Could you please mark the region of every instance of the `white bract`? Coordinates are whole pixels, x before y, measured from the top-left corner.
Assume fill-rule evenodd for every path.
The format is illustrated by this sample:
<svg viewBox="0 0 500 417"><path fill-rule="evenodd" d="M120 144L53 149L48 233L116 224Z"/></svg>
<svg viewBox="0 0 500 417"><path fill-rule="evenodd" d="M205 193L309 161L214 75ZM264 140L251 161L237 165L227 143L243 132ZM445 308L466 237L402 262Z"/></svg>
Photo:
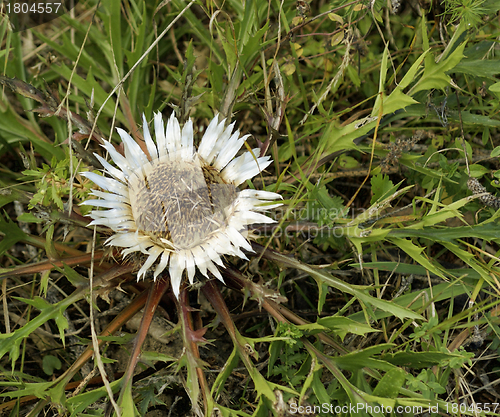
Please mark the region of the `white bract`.
<svg viewBox="0 0 500 417"><path fill-rule="evenodd" d="M87 200L83 204L106 209L92 211L90 216L94 219L90 224L110 227L115 233L105 243L109 245L123 248L123 257L137 251L148 256L138 272L139 280L150 268L154 268L154 279L168 268L174 293L178 297L183 274L186 270L188 279L192 285L197 267L204 276L209 277L207 270L223 282L222 276L217 266L224 267L220 255L231 255L247 259L241 249L253 251L248 241L247 225L258 223L271 223L275 221L261 213L281 205L269 202L282 198L276 193L249 189L240 191L237 186L258 174L272 162L269 157L259 157L259 148L235 157L249 135L239 137L238 129L233 133L234 123L225 129L224 120L219 123L217 115L210 123L196 152L193 142L193 124L189 120L182 129L172 113L165 129L161 114L157 113L154 118L156 145L152 138L144 115L144 138L149 158L127 132L117 129L123 142L125 156L121 155L110 142L105 141L103 145L116 165L116 168L99 155L95 155L104 167L105 177L91 172L81 173L105 191L92 190L92 194L100 199Z"/></svg>

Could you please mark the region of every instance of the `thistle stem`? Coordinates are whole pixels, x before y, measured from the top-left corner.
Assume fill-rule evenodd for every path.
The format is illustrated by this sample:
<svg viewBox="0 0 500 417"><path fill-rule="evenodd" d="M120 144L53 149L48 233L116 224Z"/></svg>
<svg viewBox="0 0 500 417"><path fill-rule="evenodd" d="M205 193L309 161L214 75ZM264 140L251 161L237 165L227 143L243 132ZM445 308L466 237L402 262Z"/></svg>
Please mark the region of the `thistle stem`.
<svg viewBox="0 0 500 417"><path fill-rule="evenodd" d="M133 349L129 361L126 372L123 378L123 383L118 401L118 405L121 405L124 396L127 392L131 393L133 375L140 356L142 346L146 337L156 309L162 297L170 285L170 280L160 277L150 288L143 315L139 329L135 339Z"/></svg>
<svg viewBox="0 0 500 417"><path fill-rule="evenodd" d="M178 312L179 320L181 324L184 347L187 360L186 364L187 370L187 382L186 386L194 411L202 412L198 408L198 401L200 390L203 398L204 408L204 415L212 415L213 407L213 401L203 370L204 363L200 359L198 343L204 343L203 335L206 329L201 328L194 323L191 313L195 310L189 306L188 291L185 286L180 289L179 299L175 301Z"/></svg>

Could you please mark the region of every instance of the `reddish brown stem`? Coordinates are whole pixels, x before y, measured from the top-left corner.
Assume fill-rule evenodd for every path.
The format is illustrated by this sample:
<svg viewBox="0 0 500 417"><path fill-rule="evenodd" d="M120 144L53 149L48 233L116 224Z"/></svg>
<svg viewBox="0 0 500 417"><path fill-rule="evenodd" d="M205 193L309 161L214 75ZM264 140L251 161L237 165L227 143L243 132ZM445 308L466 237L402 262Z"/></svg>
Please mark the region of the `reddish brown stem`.
<svg viewBox="0 0 500 417"><path fill-rule="evenodd" d="M157 307L162 297L170 285L170 280L163 277L153 283L150 288L143 315L139 329L135 339L133 348L124 378L120 398L122 396L132 379L136 365L137 365L141 351L142 346L147 335L152 320Z"/></svg>
<svg viewBox="0 0 500 417"><path fill-rule="evenodd" d="M208 280L202 288L202 292L211 303L211 304L216 311L220 319L228 331L232 339L236 340L234 324L231 318L229 311L225 302L221 294L216 282L213 280Z"/></svg>
<svg viewBox="0 0 500 417"><path fill-rule="evenodd" d="M211 403L210 391L202 368L202 362L199 353L198 343L204 340L202 337L205 329L199 328L195 328L195 324L193 321L192 313L193 309L189 305L188 295L189 293L185 286L180 290L179 298L176 302L180 322L182 326L183 336L185 347L196 361L196 374L203 398L205 415L209 415L209 403ZM191 399L193 402L193 407L196 407L195 401L197 401L197 395L193 395Z"/></svg>

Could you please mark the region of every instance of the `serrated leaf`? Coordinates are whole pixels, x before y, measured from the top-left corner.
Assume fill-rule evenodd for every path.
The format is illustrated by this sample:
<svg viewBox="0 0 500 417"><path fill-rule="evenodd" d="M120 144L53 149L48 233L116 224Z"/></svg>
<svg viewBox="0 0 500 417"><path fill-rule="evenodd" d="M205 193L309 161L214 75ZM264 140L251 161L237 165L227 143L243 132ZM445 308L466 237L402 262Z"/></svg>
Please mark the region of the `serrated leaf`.
<svg viewBox="0 0 500 417"><path fill-rule="evenodd" d="M64 347L65 345L64 331L69 328L69 324L67 319L64 315L64 309L60 309L58 315L56 315L55 320L56 324L58 328L60 337L63 344Z"/></svg>
<svg viewBox="0 0 500 417"><path fill-rule="evenodd" d="M263 38L269 29L269 22L266 22L263 27L258 30L246 40L244 44L241 43L241 39L239 39L240 47L240 59L243 66L246 66L251 60L255 59L256 54L272 42L271 39L263 43ZM249 9L252 7L247 7L244 9Z"/></svg>
<svg viewBox="0 0 500 417"><path fill-rule="evenodd" d="M19 301L21 301L36 308L41 311L54 308L53 307L53 305L49 303L44 299L40 297L36 296L34 298L30 299L19 297L12 297Z"/></svg>
<svg viewBox="0 0 500 417"><path fill-rule="evenodd" d="M402 91L413 79L417 71L420 64L420 60L417 60L412 66L401 82L389 96L385 95L385 85L388 61L388 50L386 47L382 57L379 84L379 93L376 98L371 114L372 117L377 117L381 113L383 115L391 113L417 103L417 101ZM422 57L426 54L425 52Z"/></svg>
<svg viewBox="0 0 500 417"><path fill-rule="evenodd" d="M322 283L322 284L318 286L318 293L319 291L318 298L318 314L321 314L323 310L324 305L326 301L326 298L328 294L328 287L329 286L324 283Z"/></svg>
<svg viewBox="0 0 500 417"><path fill-rule="evenodd" d="M318 319L317 323L329 329L343 340L348 333L350 333L363 336L368 333L381 331L376 329L371 328L368 324L358 322L345 317L337 316L331 316Z"/></svg>
<svg viewBox="0 0 500 417"><path fill-rule="evenodd" d="M378 216L380 212L390 206L390 203L404 193L414 186L408 186L398 191L395 191L389 196L374 204L368 209L363 212L355 218L348 224L349 226L358 225L363 223ZM394 191L402 182L400 183L393 187ZM378 232L373 229L372 234ZM355 236L355 234L352 235Z"/></svg>
<svg viewBox="0 0 500 417"><path fill-rule="evenodd" d="M49 320L53 319L57 320L58 316L62 316L62 314L66 308L82 298L84 295L84 290L76 290L75 292L61 301L53 305L38 297L33 299L29 299L18 297L13 297L28 304L40 310L40 314L32 319L22 327L17 329L13 332L8 334L0 334L0 358L9 353L10 358L13 363L16 361L19 355L19 346L21 342L45 323ZM59 319L60 330L65 325L64 320Z"/></svg>
<svg viewBox="0 0 500 417"><path fill-rule="evenodd" d="M425 60L425 66L424 73L419 81L411 90L412 95L421 90L442 89L450 85L450 78L446 73L455 67L463 58L463 51L467 42L464 42L456 48L447 58L437 63L433 60Z"/></svg>
<svg viewBox="0 0 500 417"><path fill-rule="evenodd" d="M383 102L383 115L384 115L396 112L398 110L403 109L411 105L419 103L417 101L408 95L403 93L400 89L395 89ZM374 109L372 112L372 116L376 116L378 113L375 112L379 109Z"/></svg>
<svg viewBox="0 0 500 417"><path fill-rule="evenodd" d="M371 180L372 192L373 194L371 200L371 204L374 204L378 200L396 191L397 187L395 187L393 183L387 175L379 174L372 177Z"/></svg>
<svg viewBox="0 0 500 417"><path fill-rule="evenodd" d="M393 243L405 252L419 264L426 268L430 272L440 277L445 280L448 280L443 273L438 269L434 265L429 259L422 254L424 248L419 247L414 244L411 240L405 239L396 238L388 237L388 240Z"/></svg>
<svg viewBox="0 0 500 417"><path fill-rule="evenodd" d="M63 268L59 268L58 266L54 265L54 269L63 274L68 280L70 282L76 287L84 285L88 285L88 279L81 275L72 268L63 262Z"/></svg>
<svg viewBox="0 0 500 417"><path fill-rule="evenodd" d="M21 389L15 391L11 391L0 393L0 397L20 398L21 397L34 396L38 398L45 398L47 395L47 390L54 384L53 380L48 382L36 383L19 383L18 385ZM11 382L6 383L1 381L0 386L7 386L3 384L8 384L9 388L13 388L17 385Z"/></svg>
<svg viewBox="0 0 500 417"><path fill-rule="evenodd" d="M235 44L234 39L232 35L232 29L229 24L226 24L225 27L221 26L217 26L218 35L219 35L223 49L225 53L225 61L228 65L228 68L232 71L234 71L236 65L237 59L237 52L235 49Z"/></svg>
<svg viewBox="0 0 500 417"><path fill-rule="evenodd" d="M154 384L146 386L144 389L141 389L141 395L142 399L139 405L138 410L141 416L146 416L147 412L150 407L154 407L158 405L162 405L166 406L166 404L159 398L155 388Z"/></svg>

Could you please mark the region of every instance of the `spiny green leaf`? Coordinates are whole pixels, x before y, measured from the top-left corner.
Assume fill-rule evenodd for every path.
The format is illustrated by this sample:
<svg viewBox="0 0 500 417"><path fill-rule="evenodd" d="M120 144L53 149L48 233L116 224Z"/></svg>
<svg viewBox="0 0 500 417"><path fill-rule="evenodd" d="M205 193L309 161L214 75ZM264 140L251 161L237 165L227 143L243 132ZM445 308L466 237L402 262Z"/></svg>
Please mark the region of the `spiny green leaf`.
<svg viewBox="0 0 500 417"><path fill-rule="evenodd" d="M343 340L345 336L349 333L360 335L364 335L368 333L381 331L376 329L371 328L368 324L361 323L350 319L346 317L336 316L331 316L329 317L324 317L317 320L317 323L329 329Z"/></svg>
<svg viewBox="0 0 500 417"><path fill-rule="evenodd" d="M38 383L26 383L28 384L20 383L16 384L11 382L8 383L0 382L0 387L4 384L8 384L11 388L17 385L20 389L14 391L10 391L2 393L0 393L0 397L21 398L21 397L34 396L38 398L45 398L47 395L47 390L54 384L53 380L48 382Z"/></svg>
<svg viewBox="0 0 500 417"><path fill-rule="evenodd" d="M394 193L396 190L393 183L387 175L379 174L371 177L371 181L373 196L372 194L371 204L373 204L379 199L383 197L387 197L389 193Z"/></svg>
<svg viewBox="0 0 500 417"><path fill-rule="evenodd" d="M54 308L54 305L51 304L41 297L35 296L34 298L30 299L19 297L12 297L14 298L25 303L34 307L43 312L45 310L50 310Z"/></svg>
<svg viewBox="0 0 500 417"><path fill-rule="evenodd" d="M422 90L443 89L450 85L450 78L446 73L455 67L463 58L463 51L467 42L463 42L446 58L437 63L433 60L426 60L424 72L421 78L415 86L411 89L410 94L414 95L417 92Z"/></svg>
<svg viewBox="0 0 500 417"><path fill-rule="evenodd" d="M432 273L440 277L445 280L447 279L445 275L436 267L432 261L422 254L424 248L416 246L411 240L398 238L388 237L388 240L397 246L405 252L415 260L419 264L425 267Z"/></svg>

